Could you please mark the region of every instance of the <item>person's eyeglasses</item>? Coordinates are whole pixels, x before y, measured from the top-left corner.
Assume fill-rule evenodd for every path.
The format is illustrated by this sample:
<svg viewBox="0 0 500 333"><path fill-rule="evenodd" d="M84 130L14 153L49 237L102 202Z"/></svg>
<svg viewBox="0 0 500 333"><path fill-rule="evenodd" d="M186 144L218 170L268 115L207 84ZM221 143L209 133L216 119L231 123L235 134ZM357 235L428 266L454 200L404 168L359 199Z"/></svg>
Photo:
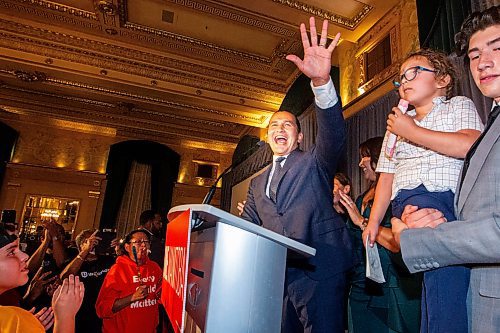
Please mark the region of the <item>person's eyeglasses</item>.
<svg viewBox="0 0 500 333"><path fill-rule="evenodd" d="M148 240L142 240L140 241L130 241L130 244L137 245L144 245L148 246L150 245L150 241Z"/></svg>
<svg viewBox="0 0 500 333"><path fill-rule="evenodd" d="M438 71L430 69L420 66L414 66L416 67L411 67L406 70L400 77L399 80L394 78L393 83L396 88L399 88L401 85L404 78L407 82L415 79L418 73L425 71L435 73Z"/></svg>

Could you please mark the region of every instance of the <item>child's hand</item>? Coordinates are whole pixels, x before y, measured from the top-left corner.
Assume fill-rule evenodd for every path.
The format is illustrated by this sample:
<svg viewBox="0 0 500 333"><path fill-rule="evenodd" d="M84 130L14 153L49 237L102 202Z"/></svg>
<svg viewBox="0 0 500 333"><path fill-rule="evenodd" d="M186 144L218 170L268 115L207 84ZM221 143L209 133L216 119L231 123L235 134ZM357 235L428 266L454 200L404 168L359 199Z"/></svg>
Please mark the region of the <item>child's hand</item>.
<svg viewBox="0 0 500 333"><path fill-rule="evenodd" d="M397 107L392 108L393 113L388 116L387 125L387 130L394 134L408 139L408 134L413 133L416 126L415 121L411 117L407 115L402 113Z"/></svg>
<svg viewBox="0 0 500 333"><path fill-rule="evenodd" d="M370 242L369 240L369 246L372 247L374 246L376 237L378 236L379 228L379 224L374 222L370 220L362 235L363 245L366 245L366 240L369 235Z"/></svg>

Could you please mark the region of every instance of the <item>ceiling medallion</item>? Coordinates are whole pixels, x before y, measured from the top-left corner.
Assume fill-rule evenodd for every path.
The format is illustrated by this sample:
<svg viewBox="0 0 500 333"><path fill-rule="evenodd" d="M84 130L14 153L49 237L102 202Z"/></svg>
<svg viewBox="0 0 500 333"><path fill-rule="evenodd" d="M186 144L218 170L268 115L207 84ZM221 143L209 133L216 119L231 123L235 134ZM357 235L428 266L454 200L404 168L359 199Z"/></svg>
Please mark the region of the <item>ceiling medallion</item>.
<svg viewBox="0 0 500 333"><path fill-rule="evenodd" d="M96 2L96 6L97 10L98 10L104 14L110 16L112 16L116 14L117 10L116 6L114 5L112 1L108 0L100 0Z"/></svg>
<svg viewBox="0 0 500 333"><path fill-rule="evenodd" d="M34 81L42 82L46 80L47 78L46 74L41 72L27 72L19 70L15 71L9 72L20 80L26 82L36 82Z"/></svg>

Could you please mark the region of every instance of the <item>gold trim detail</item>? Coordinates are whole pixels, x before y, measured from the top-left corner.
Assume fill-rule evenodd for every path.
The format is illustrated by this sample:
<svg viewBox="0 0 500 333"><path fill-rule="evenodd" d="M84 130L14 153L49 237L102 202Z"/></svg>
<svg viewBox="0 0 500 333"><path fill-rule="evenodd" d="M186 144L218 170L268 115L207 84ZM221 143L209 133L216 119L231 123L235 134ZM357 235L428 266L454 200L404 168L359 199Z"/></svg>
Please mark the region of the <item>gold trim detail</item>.
<svg viewBox="0 0 500 333"><path fill-rule="evenodd" d="M67 17L60 15L44 12L33 11L33 9L25 7L21 4L34 5L38 6L44 9L59 13L69 14L76 17L81 18L97 21L99 21L97 15L94 13L71 7L48 1L40 0L16 0L16 3L12 3L5 1L0 1L0 6L9 9L15 10L19 12L23 12L27 14L40 16L44 16L48 19L52 19L56 21L65 21L65 23L76 24L76 22ZM88 25L88 27L96 28L100 26L97 25ZM78 23L83 24L82 21Z"/></svg>
<svg viewBox="0 0 500 333"><path fill-rule="evenodd" d="M354 30L363 20L373 8L371 5L364 4L362 9L357 15L352 18L348 18L307 4L302 2L290 0L272 0L273 2L293 8L324 19L328 20L333 23L344 27L350 30Z"/></svg>

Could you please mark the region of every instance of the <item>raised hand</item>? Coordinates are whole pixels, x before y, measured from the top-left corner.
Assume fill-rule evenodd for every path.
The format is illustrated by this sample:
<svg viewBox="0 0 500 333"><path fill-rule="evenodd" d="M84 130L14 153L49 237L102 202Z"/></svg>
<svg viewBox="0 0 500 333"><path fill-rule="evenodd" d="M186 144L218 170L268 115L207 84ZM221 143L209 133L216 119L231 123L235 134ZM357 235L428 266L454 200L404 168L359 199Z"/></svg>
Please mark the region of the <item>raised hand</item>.
<svg viewBox="0 0 500 333"><path fill-rule="evenodd" d="M361 228L364 219L350 196L342 191L339 191L340 199L340 201L347 211L352 222L356 225Z"/></svg>
<svg viewBox="0 0 500 333"><path fill-rule="evenodd" d="M54 309L54 313L56 320L56 324L58 319L64 319L70 317L74 319L76 314L80 308L83 300L83 296L85 292L85 288L79 277L71 275L66 279L64 279L63 284L57 288L52 297L52 309Z"/></svg>
<svg viewBox="0 0 500 333"><path fill-rule="evenodd" d="M310 32L311 38L309 39L306 29L305 24L301 23L300 27L301 37L304 50L304 59L302 60L295 55L287 55L285 59L292 61L299 69L303 73L311 79L314 86L318 86L326 84L330 80L331 60L332 54L340 38L340 33L337 34L331 44L327 46L328 28L328 21L324 19L322 27L321 36L318 45L318 40L314 16L310 20Z"/></svg>
<svg viewBox="0 0 500 333"><path fill-rule="evenodd" d="M41 266L31 281L24 297L27 303L31 304L35 300L43 293L47 286L55 282L58 276L55 276L48 278L51 274L51 271L43 272L43 268Z"/></svg>
<svg viewBox="0 0 500 333"><path fill-rule="evenodd" d="M38 320L42 325L46 331L50 329L52 326L54 322L54 315L53 311L51 307L47 308L48 307L43 307L39 312L35 313L35 307L28 311L33 314Z"/></svg>
<svg viewBox="0 0 500 333"><path fill-rule="evenodd" d="M95 230L92 235L87 238L83 243L81 247L81 251L80 252L86 256L87 254L92 253L92 252L102 238L101 238L97 236L98 230Z"/></svg>

